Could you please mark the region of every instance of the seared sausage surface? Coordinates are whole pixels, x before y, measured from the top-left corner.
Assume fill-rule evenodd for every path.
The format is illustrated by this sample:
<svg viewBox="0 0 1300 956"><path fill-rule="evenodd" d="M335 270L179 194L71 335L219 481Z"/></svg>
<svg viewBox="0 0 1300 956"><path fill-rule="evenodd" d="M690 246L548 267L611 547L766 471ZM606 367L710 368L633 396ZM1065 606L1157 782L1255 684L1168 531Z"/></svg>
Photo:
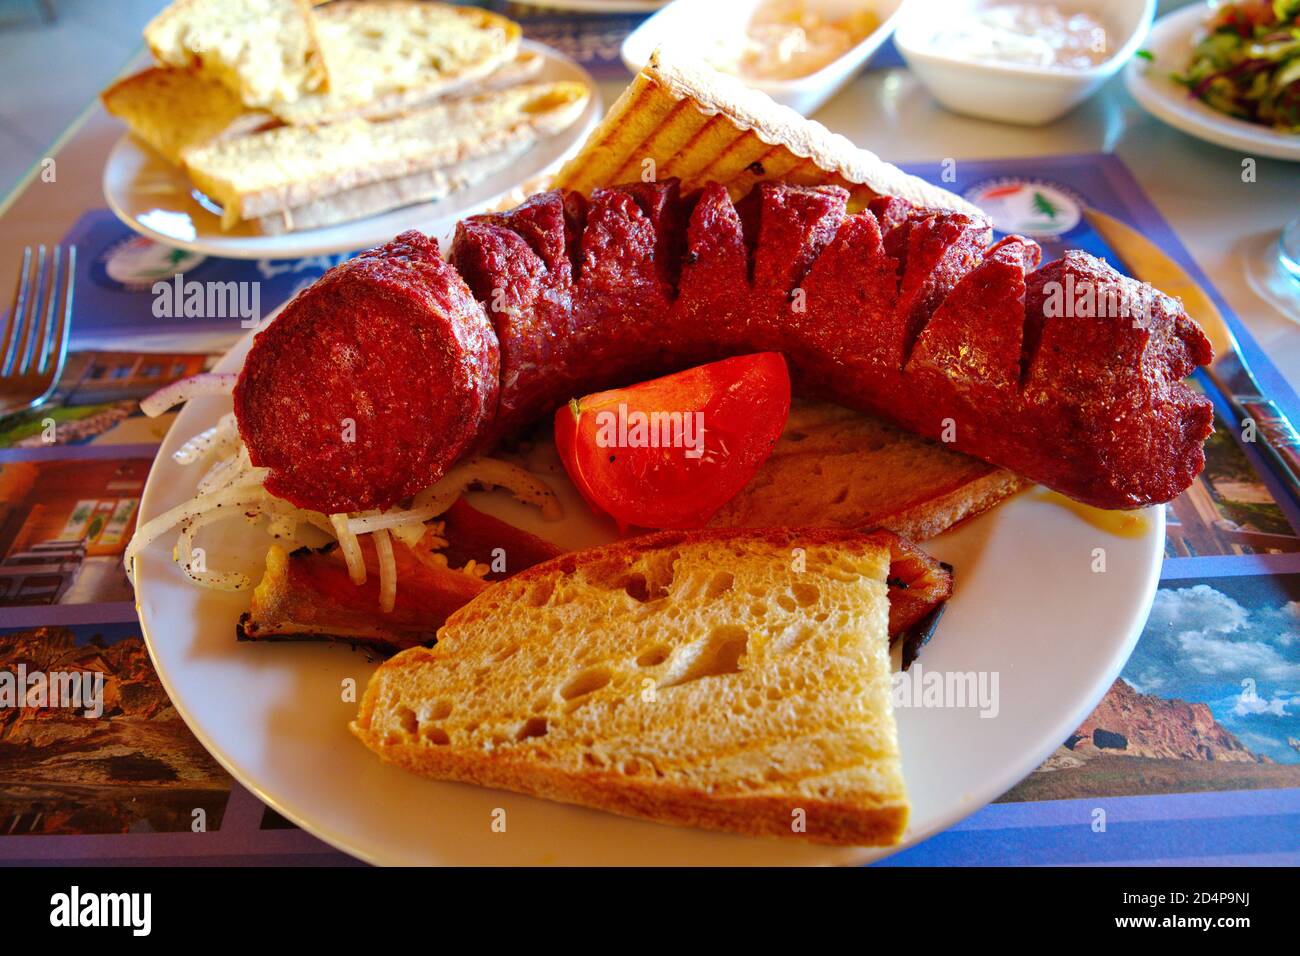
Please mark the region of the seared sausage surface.
<svg viewBox="0 0 1300 956"><path fill-rule="evenodd" d="M797 391L877 414L1097 507L1128 508L1170 500L1187 487L1204 465L1202 444L1212 430L1212 404L1181 380L1212 357L1209 343L1178 302L1078 251L1039 269L1040 250L1033 241L1012 235L992 245L987 222L883 199L850 216L844 190L763 182L736 204L717 184L683 197L673 181L597 189L589 200L575 193L541 193L510 212L477 216L460 223L446 264L428 239L413 232L334 269L294 301L256 340L236 391L236 411L254 463L272 467L271 490L301 506L329 512L385 508L433 482L455 461L550 412L568 398L735 354L779 349L788 357ZM340 450L336 422L347 417L358 423L353 447Z"/></svg>

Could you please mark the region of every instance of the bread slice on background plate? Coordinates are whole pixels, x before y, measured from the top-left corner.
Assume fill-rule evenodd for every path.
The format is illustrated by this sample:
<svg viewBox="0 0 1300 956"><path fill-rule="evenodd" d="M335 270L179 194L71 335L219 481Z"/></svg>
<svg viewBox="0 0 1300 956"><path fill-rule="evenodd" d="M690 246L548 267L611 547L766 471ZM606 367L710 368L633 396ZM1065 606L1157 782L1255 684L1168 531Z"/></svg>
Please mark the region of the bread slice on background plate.
<svg viewBox="0 0 1300 956"><path fill-rule="evenodd" d="M176 0L145 26L144 38L155 58L163 64L196 72L226 85L246 107L259 108L292 101L308 93L329 89L326 67L316 31L313 11L307 0Z"/></svg>
<svg viewBox="0 0 1300 956"><path fill-rule="evenodd" d="M892 707L887 623L892 534L783 529L664 532L554 559L494 585L449 618L434 647L407 649L374 673L351 729L380 758L426 776L501 788L660 822L842 845L888 845L899 841L909 815Z"/></svg>
<svg viewBox="0 0 1300 956"><path fill-rule="evenodd" d="M250 110L223 84L191 71L165 67L153 67L119 80L101 94L101 100L109 113L123 120L134 133L171 163L180 165L182 152L190 147L209 143L223 138L240 136L279 124L278 120L267 112Z"/></svg>
<svg viewBox="0 0 1300 956"><path fill-rule="evenodd" d="M751 481L717 513L710 524L717 527L812 526L867 530L883 527L913 541L924 541L990 508L1030 484L1009 471L955 451L880 419L828 403L794 400L786 427L771 455Z"/></svg>
<svg viewBox="0 0 1300 956"><path fill-rule="evenodd" d="M246 135L283 125L282 119L269 111L248 109L225 85L191 71L169 67L151 67L118 80L100 95L106 111L124 121L130 130L174 165L181 165L183 150L223 139ZM350 107L348 115L372 119L395 116L446 98L475 95L531 81L541 72L545 59L530 51L521 51L517 56L480 80L452 89L431 90L424 88L386 94L368 103ZM502 168L515 157L507 156Z"/></svg>
<svg viewBox="0 0 1300 956"><path fill-rule="evenodd" d="M518 160L532 143L525 139L512 146L504 147L494 153L438 168L430 169L346 189L295 207L281 209L250 221L260 234L278 235L296 231L326 227L355 220L412 204L440 200L503 170Z"/></svg>
<svg viewBox="0 0 1300 956"><path fill-rule="evenodd" d="M485 10L417 0L338 0L315 11L315 24L330 81L328 91L307 94L271 107L285 122L297 125L319 124L359 115L393 115L479 81L510 63L519 53L522 30L515 22Z"/></svg>
<svg viewBox="0 0 1300 956"><path fill-rule="evenodd" d="M530 145L539 137L563 130L580 116L591 93L583 83L560 82L528 84L470 97L454 99L384 121L347 120L320 127L281 127L241 138L224 140L185 150L184 167L196 187L223 207L222 227L229 228L241 220L280 214L366 185L438 169Z"/></svg>

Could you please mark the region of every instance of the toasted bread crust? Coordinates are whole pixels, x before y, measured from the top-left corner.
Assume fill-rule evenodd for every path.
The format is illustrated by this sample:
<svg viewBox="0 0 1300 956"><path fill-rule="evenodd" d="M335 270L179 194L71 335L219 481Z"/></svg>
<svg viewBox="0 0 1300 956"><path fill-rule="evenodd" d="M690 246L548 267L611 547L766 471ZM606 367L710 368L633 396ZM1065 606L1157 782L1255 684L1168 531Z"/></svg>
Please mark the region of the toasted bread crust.
<svg viewBox="0 0 1300 956"><path fill-rule="evenodd" d="M878 196L895 196L917 205L983 217L982 211L962 198L905 172L821 125L774 101L735 78L705 66L680 62L660 49L615 103L582 149L557 175L552 186L584 192L642 178L649 162L655 178L679 177L686 192L713 180L726 185L734 200L746 195L757 181L778 180L800 185L838 185L850 191L850 211L856 211Z"/></svg>
<svg viewBox="0 0 1300 956"><path fill-rule="evenodd" d="M982 477L950 486L931 488L912 505L882 516L872 525L894 532L904 538L915 541L925 541L981 514L1033 484L1005 469L992 468Z"/></svg>
<svg viewBox="0 0 1300 956"><path fill-rule="evenodd" d="M883 527L915 542L937 536L951 526L986 510L1027 484L1011 473L896 427L883 420L826 403L795 400L782 437L752 480L712 518L713 527L752 527L794 525L870 530ZM818 494L808 494L815 484Z"/></svg>
<svg viewBox="0 0 1300 956"><path fill-rule="evenodd" d="M443 748L420 748L401 743L391 743L366 728L374 701L368 692L351 731L383 760L423 776L495 788L654 822L756 836L805 839L818 844L845 846L885 846L897 843L907 825L909 810L905 802L885 803L870 809L840 801L797 801L787 797L764 795L719 795L697 790L647 783L615 771L593 771L577 775L530 761L501 756L468 756ZM791 832L792 813L800 808L807 813L807 833Z"/></svg>

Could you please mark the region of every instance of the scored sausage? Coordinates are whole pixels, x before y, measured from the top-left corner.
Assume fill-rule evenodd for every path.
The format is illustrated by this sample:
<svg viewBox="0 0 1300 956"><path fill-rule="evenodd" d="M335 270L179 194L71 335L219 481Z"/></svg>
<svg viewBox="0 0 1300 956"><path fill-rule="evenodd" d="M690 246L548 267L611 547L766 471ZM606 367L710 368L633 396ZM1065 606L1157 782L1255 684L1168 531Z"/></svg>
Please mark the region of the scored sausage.
<svg viewBox="0 0 1300 956"><path fill-rule="evenodd" d="M397 248L422 250L419 268L406 268L407 298L397 305L377 263L402 256L391 244L328 273L257 338L236 392L236 410L254 462L272 467L271 491L317 511L387 507L431 482L456 459L544 415L569 398L735 354L776 349L786 354L797 392L877 414L1094 506L1123 509L1170 500L1187 487L1204 465L1203 443L1212 430L1212 404L1181 380L1213 356L1207 339L1176 301L1078 251L1039 269L1041 251L1033 241L1012 235L994 244L988 222L885 197L850 215L844 189L764 182L735 204L717 183L683 197L675 180L598 189L589 197L557 191L537 195L512 211L473 217L459 224L446 265L414 233L398 238ZM330 439L336 417L356 405L353 393L378 388L404 436L341 452ZM1102 308L1084 313L1060 310L1062 289L1090 292ZM421 334L397 332L398 314L420 303L408 320ZM342 376L329 363L340 349L354 359ZM352 304L342 308L334 291L341 273ZM415 373L424 349L441 357Z"/></svg>

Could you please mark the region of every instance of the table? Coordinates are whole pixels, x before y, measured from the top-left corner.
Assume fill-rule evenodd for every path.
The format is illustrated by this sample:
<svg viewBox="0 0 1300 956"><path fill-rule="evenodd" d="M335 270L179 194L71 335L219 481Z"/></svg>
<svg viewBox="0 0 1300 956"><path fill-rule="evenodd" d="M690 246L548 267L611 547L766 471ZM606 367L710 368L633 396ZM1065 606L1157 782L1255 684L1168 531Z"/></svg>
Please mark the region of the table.
<svg viewBox="0 0 1300 956"><path fill-rule="evenodd" d="M886 67L867 70L816 115L825 125L894 162L912 163L1113 152L1122 159L1226 300L1291 384L1300 387L1300 327L1256 295L1245 278L1246 257L1264 255L1284 223L1300 213L1300 166L1259 158L1254 182L1242 181L1240 155L1193 140L1147 116L1128 96L1119 77L1067 118L1047 128L1020 128L956 116L939 108L906 69ZM91 104L48 151L57 163L54 183L33 178L0 204L0 263L14 263L22 245L58 242L85 210L104 206L100 185L104 161L123 129L96 104ZM1052 853L1065 853L1082 801L1038 797L1032 802L1000 804L899 857L896 862L982 862L1008 858L1008 847L1023 846L1025 862L1071 861ZM1249 822L1267 814L1273 822L1295 820L1294 832L1300 832L1300 789L1257 790L1255 799L1202 793L1170 798L1159 825L1149 836L1195 846L1197 824L1179 829L1179 820L1224 820L1217 845L1235 840L1241 854L1288 853L1293 861L1300 851L1295 843L1273 848L1252 843L1263 830ZM236 786L225 809L220 829L256 835L265 852L301 862L346 862L346 858L297 831L275 830L256 798ZM161 833L144 840L140 853L163 861L181 857L212 860L236 851L240 837L214 848L200 841L168 842ZM1273 554L1240 569L1214 571L1225 576L1274 575L1300 581L1300 554ZM1192 585L1209 572L1193 559L1166 577ZM21 621L0 609L0 626L30 626L42 620L28 608ZM616 100L626 80L610 78L599 83L607 105ZM1141 819L1142 805L1114 811L1117 824L1127 811ZM0 860L22 858L11 846L0 846ZM130 604L121 603L122 621L131 616ZM1130 854L1126 862L1144 862Z"/></svg>

